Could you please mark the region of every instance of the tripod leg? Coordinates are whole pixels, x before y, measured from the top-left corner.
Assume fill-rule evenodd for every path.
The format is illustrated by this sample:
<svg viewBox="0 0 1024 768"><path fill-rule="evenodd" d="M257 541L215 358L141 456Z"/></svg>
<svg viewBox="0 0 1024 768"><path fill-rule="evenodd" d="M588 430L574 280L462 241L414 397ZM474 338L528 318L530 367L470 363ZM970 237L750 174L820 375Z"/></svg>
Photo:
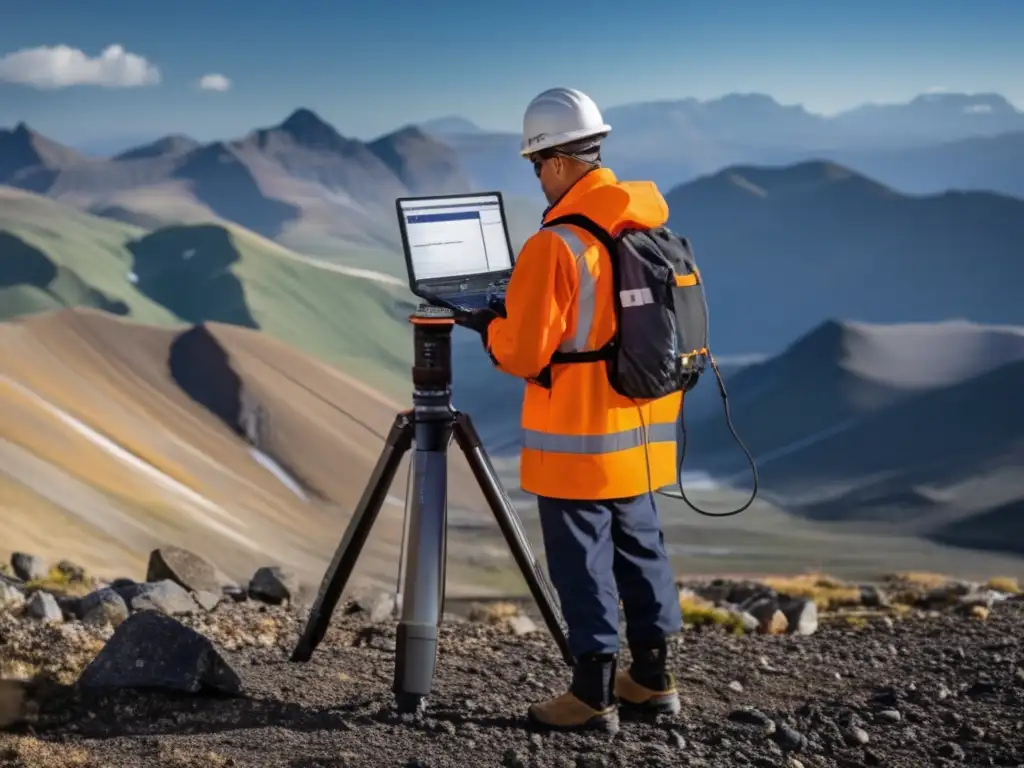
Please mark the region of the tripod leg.
<svg viewBox="0 0 1024 768"><path fill-rule="evenodd" d="M552 588L536 560L514 507L504 490L469 416L461 412L456 414L454 427L455 437L469 464L489 504L517 564L522 573L551 633L559 648L567 665L574 666L575 660L570 649L564 628L555 607L556 602Z"/></svg>
<svg viewBox="0 0 1024 768"><path fill-rule="evenodd" d="M412 712L420 708L422 701L431 691L436 662L438 627L440 621L444 592L447 514L447 448L451 433L450 421L417 422L410 514L409 539L401 621L397 629L396 656L393 689L399 711Z"/></svg>
<svg viewBox="0 0 1024 768"><path fill-rule="evenodd" d="M409 413L400 413L395 419L387 437L385 444L357 507L347 527L344 535L326 572L303 633L291 657L291 661L307 661L326 633L331 617L387 495L402 457L411 447L413 432L413 422Z"/></svg>

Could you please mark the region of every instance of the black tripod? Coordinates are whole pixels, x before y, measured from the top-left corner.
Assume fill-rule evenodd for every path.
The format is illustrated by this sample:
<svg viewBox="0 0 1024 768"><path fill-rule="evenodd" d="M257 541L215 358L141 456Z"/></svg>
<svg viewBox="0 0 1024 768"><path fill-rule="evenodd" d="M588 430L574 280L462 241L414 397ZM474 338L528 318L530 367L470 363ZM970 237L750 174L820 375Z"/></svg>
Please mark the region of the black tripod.
<svg viewBox="0 0 1024 768"><path fill-rule="evenodd" d="M304 631L290 660L307 662L325 634L333 612L379 512L404 454L414 444L407 560L401 617L397 634L394 691L399 712L417 711L431 690L437 651L437 632L443 612L447 534L447 450L453 433L473 472L552 635L569 667L574 662L550 587L533 554L515 510L503 488L468 415L454 410L451 404L451 337L455 317L450 310L422 304L409 320L414 324L413 409L397 414L380 457L324 578Z"/></svg>

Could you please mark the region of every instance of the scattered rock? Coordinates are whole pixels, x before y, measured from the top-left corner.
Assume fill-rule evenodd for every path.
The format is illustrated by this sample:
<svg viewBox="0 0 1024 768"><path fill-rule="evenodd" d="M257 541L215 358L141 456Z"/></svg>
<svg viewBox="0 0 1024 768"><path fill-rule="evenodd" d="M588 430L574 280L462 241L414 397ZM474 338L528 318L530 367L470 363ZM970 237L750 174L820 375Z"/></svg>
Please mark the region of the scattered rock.
<svg viewBox="0 0 1024 768"><path fill-rule="evenodd" d="M773 736L776 743L785 751L801 751L807 747L808 740L805 736L787 723L783 722L779 722Z"/></svg>
<svg viewBox="0 0 1024 768"><path fill-rule="evenodd" d="M98 655L83 671L77 683L84 688L158 688L194 693L210 690L235 696L241 692L241 680L235 671L204 636L161 613L145 611L131 616L120 624Z"/></svg>
<svg viewBox="0 0 1024 768"><path fill-rule="evenodd" d="M189 593L180 584L167 579L162 581L137 585L128 603L132 611L156 611L169 616L188 615L199 610L199 606Z"/></svg>
<svg viewBox="0 0 1024 768"><path fill-rule="evenodd" d="M33 618L45 621L60 622L65 618L61 609L53 595L42 590L38 590L29 597L25 605L25 611L27 615Z"/></svg>
<svg viewBox="0 0 1024 768"><path fill-rule="evenodd" d="M4 581L0 581L0 609L4 609L9 610L19 608L25 603L25 595L20 589Z"/></svg>
<svg viewBox="0 0 1024 768"><path fill-rule="evenodd" d="M506 624L515 635L522 636L534 633L538 629L536 623L528 616L520 614L506 619Z"/></svg>
<svg viewBox="0 0 1024 768"><path fill-rule="evenodd" d="M854 726L846 729L843 733L843 737L846 743L852 746L861 746L865 745L870 741L869 734L862 728Z"/></svg>
<svg viewBox="0 0 1024 768"><path fill-rule="evenodd" d="M780 610L776 610L772 617L770 622L765 631L766 634L773 635L779 635L784 634L788 631L789 625L789 621L784 613Z"/></svg>
<svg viewBox="0 0 1024 768"><path fill-rule="evenodd" d="M83 597L80 602L80 611L82 620L86 623L92 625L100 625L109 624L115 628L129 616L129 608L121 594L112 587L107 587L92 592Z"/></svg>
<svg viewBox="0 0 1024 768"><path fill-rule="evenodd" d="M203 590L193 593L192 597L205 611L212 611L224 600L226 596L220 593L208 592Z"/></svg>
<svg viewBox="0 0 1024 768"><path fill-rule="evenodd" d="M877 713L876 718L877 722L892 723L898 723L903 719L901 714L898 710L886 709L888 710L883 710Z"/></svg>
<svg viewBox="0 0 1024 768"><path fill-rule="evenodd" d="M297 594L299 587L297 576L291 570L278 566L260 567L253 576L249 584L248 592L251 597L273 605L277 605L287 602L292 602Z"/></svg>
<svg viewBox="0 0 1024 768"><path fill-rule="evenodd" d="M816 603L812 600L800 598L791 598L784 600L780 603L780 608L787 618L790 632L800 635L810 635L818 630L818 613Z"/></svg>
<svg viewBox="0 0 1024 768"><path fill-rule="evenodd" d="M23 581L38 581L44 579L48 576L48 568L45 562L37 556L20 552L14 552L10 557L11 568L15 576Z"/></svg>
<svg viewBox="0 0 1024 768"><path fill-rule="evenodd" d="M390 620L396 607L395 595L383 590L363 590L354 596L347 609L347 613L365 613L373 624Z"/></svg>
<svg viewBox="0 0 1024 768"><path fill-rule="evenodd" d="M776 726L773 720L764 713L757 709L744 707L730 712L728 719L734 722L755 726L769 736L775 732Z"/></svg>
<svg viewBox="0 0 1024 768"><path fill-rule="evenodd" d="M217 594L221 588L214 565L202 557L184 549L172 545L154 549L150 554L147 570L146 582L172 581L192 592L204 591Z"/></svg>

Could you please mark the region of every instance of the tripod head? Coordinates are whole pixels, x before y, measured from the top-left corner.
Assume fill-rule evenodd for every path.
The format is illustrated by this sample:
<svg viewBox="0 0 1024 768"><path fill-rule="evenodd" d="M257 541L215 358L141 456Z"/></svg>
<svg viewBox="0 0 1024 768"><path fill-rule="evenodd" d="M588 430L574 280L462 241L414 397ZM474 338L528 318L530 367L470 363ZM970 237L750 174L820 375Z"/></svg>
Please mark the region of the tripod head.
<svg viewBox="0 0 1024 768"><path fill-rule="evenodd" d="M452 372L451 355L451 336L453 331L455 314L452 310L422 303L409 318L414 327L414 362L412 370L414 412L417 418L435 419L441 417L450 417Z"/></svg>

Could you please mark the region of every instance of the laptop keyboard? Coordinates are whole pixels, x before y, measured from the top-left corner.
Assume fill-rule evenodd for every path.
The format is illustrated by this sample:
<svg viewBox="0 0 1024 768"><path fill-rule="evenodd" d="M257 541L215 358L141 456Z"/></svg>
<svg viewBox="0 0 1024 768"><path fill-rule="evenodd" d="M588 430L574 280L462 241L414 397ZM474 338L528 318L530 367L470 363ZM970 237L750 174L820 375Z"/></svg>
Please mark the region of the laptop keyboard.
<svg viewBox="0 0 1024 768"><path fill-rule="evenodd" d="M467 294L461 294L455 297L448 299L452 304L466 310L479 310L487 307L489 303L489 295L486 291L481 293Z"/></svg>

